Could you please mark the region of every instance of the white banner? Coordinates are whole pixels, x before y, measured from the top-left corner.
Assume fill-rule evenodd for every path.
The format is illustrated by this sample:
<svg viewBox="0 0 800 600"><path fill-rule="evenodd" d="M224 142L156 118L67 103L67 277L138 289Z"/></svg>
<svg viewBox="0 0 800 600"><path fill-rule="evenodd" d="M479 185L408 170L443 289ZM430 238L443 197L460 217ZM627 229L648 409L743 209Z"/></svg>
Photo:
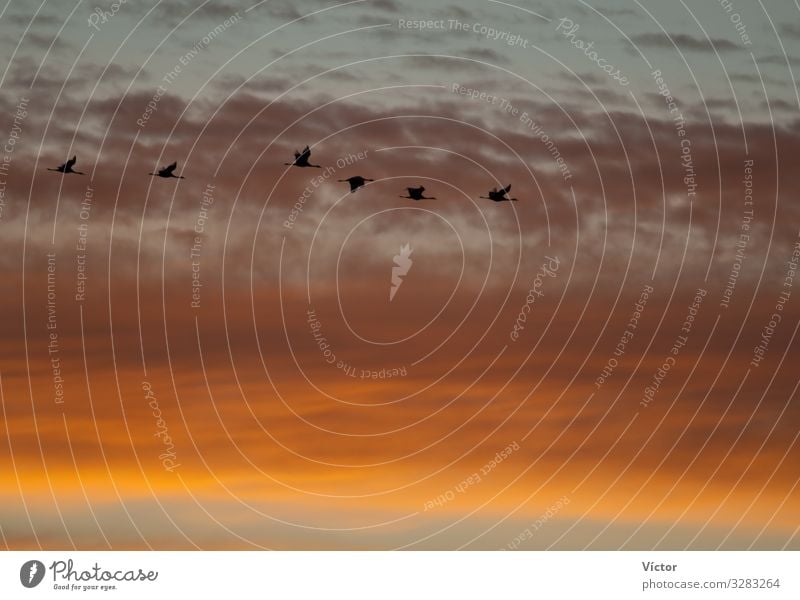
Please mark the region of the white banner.
<svg viewBox="0 0 800 600"><path fill-rule="evenodd" d="M204 598L340 598L350 600L449 598L485 600L491 598L691 598L800 599L798 580L800 556L797 552L182 552L69 552L13 551L0 554L0 598L11 599L62 597L83 598L148 599L197 597Z"/></svg>

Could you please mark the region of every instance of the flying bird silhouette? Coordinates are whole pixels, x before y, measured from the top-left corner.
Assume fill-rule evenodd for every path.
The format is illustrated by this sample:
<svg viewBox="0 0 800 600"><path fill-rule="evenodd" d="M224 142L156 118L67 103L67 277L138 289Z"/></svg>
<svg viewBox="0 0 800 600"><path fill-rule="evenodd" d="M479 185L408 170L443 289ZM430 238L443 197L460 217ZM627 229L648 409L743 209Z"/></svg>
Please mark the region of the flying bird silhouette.
<svg viewBox="0 0 800 600"><path fill-rule="evenodd" d="M424 197L423 193L425 189L422 185L418 187L411 187L405 188L409 191L407 196L398 196L404 198L415 200L436 199L435 197Z"/></svg>
<svg viewBox="0 0 800 600"><path fill-rule="evenodd" d="M165 178L178 178L183 179L183 176L178 176L174 175L174 171L177 167L177 162L173 162L172 164L168 165L157 171L157 173L149 173L149 175L154 176Z"/></svg>
<svg viewBox="0 0 800 600"><path fill-rule="evenodd" d="M366 182L374 181L374 179L369 179L359 176L354 176L347 179L337 180L340 182L348 182L350 185L350 189L351 193L355 192L359 188L365 185Z"/></svg>
<svg viewBox="0 0 800 600"><path fill-rule="evenodd" d="M322 168L321 166L316 164L312 164L308 162L311 154L311 151L307 145L302 152L295 151L294 154L295 158L294 162L290 163L283 163L288 166L307 167Z"/></svg>
<svg viewBox="0 0 800 600"><path fill-rule="evenodd" d="M71 173L76 174L84 175L83 172L74 171L73 167L76 163L76 156L74 156L63 164L58 167L54 169L48 167L48 170L60 172L67 174Z"/></svg>
<svg viewBox="0 0 800 600"><path fill-rule="evenodd" d="M499 190L495 188L488 192L488 196L480 196L480 198L492 200L496 202L507 201L517 201L517 198L510 198L505 195L511 190L511 183L507 186Z"/></svg>

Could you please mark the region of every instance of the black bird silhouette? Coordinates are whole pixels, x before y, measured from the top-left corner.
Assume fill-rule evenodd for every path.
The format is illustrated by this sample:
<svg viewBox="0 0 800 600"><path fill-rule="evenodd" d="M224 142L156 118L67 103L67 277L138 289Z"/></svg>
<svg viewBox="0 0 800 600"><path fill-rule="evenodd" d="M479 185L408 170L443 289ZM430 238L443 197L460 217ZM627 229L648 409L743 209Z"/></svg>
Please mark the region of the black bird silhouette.
<svg viewBox="0 0 800 600"><path fill-rule="evenodd" d="M499 190L495 188L488 192L488 196L480 196L480 198L492 200L496 202L507 201L517 201L517 198L510 198L505 195L511 190L511 183L507 186Z"/></svg>
<svg viewBox="0 0 800 600"><path fill-rule="evenodd" d="M157 171L157 173L148 173L152 176L156 176L164 178L178 178L183 179L183 176L178 176L174 175L174 171L177 167L177 162L173 162L172 164L168 165Z"/></svg>
<svg viewBox="0 0 800 600"><path fill-rule="evenodd" d="M348 182L350 185L350 189L351 193L355 192L359 188L365 185L366 182L374 181L374 179L369 179L359 176L354 176L347 179L337 180L340 182Z"/></svg>
<svg viewBox="0 0 800 600"><path fill-rule="evenodd" d="M308 163L311 153L311 151L307 145L302 152L294 151L295 158L294 162L290 163L283 163L288 166L307 167L323 168L319 165Z"/></svg>
<svg viewBox="0 0 800 600"><path fill-rule="evenodd" d="M433 197L424 197L423 193L425 189L422 185L418 187L411 187L407 188L409 196L399 196L402 198L406 198L414 200L435 199L437 198Z"/></svg>
<svg viewBox="0 0 800 600"><path fill-rule="evenodd" d="M58 167L54 169L48 168L48 170L60 172L67 174L71 173L83 175L85 173L74 171L73 167L76 163L76 156L74 156L63 164Z"/></svg>

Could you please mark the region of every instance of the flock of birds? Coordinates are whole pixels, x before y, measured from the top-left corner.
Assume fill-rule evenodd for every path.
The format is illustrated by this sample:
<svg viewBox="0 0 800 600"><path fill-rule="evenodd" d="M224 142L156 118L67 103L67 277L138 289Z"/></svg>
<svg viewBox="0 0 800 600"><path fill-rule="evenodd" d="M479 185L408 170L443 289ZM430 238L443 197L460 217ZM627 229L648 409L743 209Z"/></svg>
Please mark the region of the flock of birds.
<svg viewBox="0 0 800 600"><path fill-rule="evenodd" d="M319 165L309 163L311 152L307 145L302 152L294 151L295 160L284 165L305 168L323 168ZM507 197L511 189L510 184L500 189L494 188L488 192L488 196L479 196L483 199L488 199L496 202L509 201L514 201L518 199ZM424 200L433 200L437 198L424 196L425 186L407 187L408 195L399 197L417 201ZM186 177L175 175L177 162L172 163L148 175L164 178L174 178L182 179ZM346 179L340 179L339 182L345 182L349 184L351 193L356 191L367 183L375 180L359 176L353 176ZM74 156L59 167L47 170L70 174L85 175L73 169L78 157Z"/></svg>

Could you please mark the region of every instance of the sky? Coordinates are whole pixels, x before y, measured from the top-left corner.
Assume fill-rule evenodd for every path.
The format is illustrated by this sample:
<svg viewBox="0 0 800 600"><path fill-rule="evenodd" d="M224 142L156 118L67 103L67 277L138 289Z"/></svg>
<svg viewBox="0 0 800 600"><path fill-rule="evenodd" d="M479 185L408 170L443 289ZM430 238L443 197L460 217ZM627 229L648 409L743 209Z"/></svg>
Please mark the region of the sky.
<svg viewBox="0 0 800 600"><path fill-rule="evenodd" d="M265 2L14 2L0 2L0 235L3 239L0 338L0 543L7 549L498 549L800 549L797 335L800 318L800 209L798 205L800 7L795 0L538 2L385 0ZM291 167L294 152L308 145L316 168ZM353 194L342 180L355 176L373 179ZM175 160L180 179L150 176ZM510 184L509 203L481 198ZM76 155L76 175L50 171ZM420 184L429 200L402 198Z"/></svg>

